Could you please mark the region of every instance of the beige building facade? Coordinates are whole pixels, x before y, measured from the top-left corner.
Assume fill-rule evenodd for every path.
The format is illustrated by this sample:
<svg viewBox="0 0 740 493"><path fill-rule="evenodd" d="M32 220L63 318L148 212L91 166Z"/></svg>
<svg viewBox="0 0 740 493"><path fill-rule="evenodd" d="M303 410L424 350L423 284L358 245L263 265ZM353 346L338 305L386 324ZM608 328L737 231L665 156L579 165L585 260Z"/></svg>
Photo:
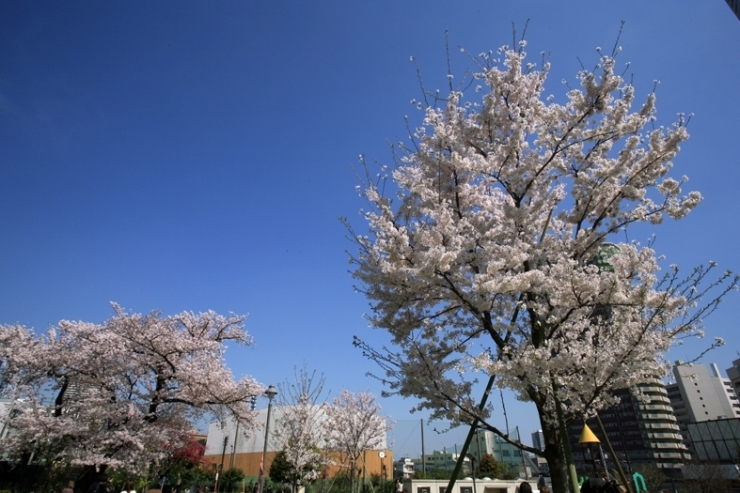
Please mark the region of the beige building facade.
<svg viewBox="0 0 740 493"><path fill-rule="evenodd" d="M265 443L265 425L267 418L267 408L257 411L257 429L245 431L234 419L209 424L204 459L223 470L241 469L247 477L258 477ZM357 465L361 477L369 477L375 475L385 479L391 479L393 472L393 453L387 447L385 438L378 449L366 450ZM274 406L271 413L266 458L265 476L269 475L270 466L280 449L272 438L278 412ZM333 477L341 471L349 469L343 453L328 451L327 454L335 465L328 466L321 474L325 477Z"/></svg>

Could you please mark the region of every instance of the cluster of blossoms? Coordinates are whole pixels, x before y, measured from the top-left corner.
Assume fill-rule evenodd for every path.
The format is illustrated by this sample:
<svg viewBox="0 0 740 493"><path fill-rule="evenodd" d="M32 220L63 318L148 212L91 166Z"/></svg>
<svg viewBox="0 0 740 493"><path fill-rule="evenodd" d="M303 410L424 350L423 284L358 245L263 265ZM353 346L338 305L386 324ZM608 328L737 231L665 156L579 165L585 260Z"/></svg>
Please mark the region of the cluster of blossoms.
<svg viewBox="0 0 740 493"><path fill-rule="evenodd" d="M250 377L235 381L224 360L225 342L251 344L251 338L243 329L244 317L232 315L225 317L212 312L197 314L186 312L173 316L129 314L114 303L115 316L101 324L64 320L40 337L22 326L0 326L0 347L1 377L7 394L14 399L12 426L13 432L5 443L7 451L15 454L34 453L49 460L61 460L81 464L109 465L139 470L166 456L185 442L194 422L207 413L232 414L249 430L256 424L248 403L250 397L263 393L263 387Z"/></svg>

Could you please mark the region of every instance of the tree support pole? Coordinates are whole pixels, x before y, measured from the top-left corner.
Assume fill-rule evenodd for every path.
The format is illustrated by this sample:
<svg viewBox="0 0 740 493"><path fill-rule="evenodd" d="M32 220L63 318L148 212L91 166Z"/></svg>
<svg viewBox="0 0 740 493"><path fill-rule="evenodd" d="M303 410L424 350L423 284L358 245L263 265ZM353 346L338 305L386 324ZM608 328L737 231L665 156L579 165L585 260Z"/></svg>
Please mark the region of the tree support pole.
<svg viewBox="0 0 740 493"><path fill-rule="evenodd" d="M456 479L460 472L470 444L475 433L478 421L476 418L472 423L456 463L449 482L445 491L448 493L452 493ZM490 376L484 393L478 406L479 411L484 410L488 396L492 388L495 379L495 375Z"/></svg>
<svg viewBox="0 0 740 493"><path fill-rule="evenodd" d="M568 470L568 474L571 480L571 486L573 489L573 493L579 493L580 491L577 474L573 460L564 417L560 400L557 396L554 378L551 377L551 379L553 390L553 396L555 403L563 450Z"/></svg>
<svg viewBox="0 0 740 493"><path fill-rule="evenodd" d="M632 491L630 484L621 466L621 464L616 454L615 453L598 413L596 413L596 418L599 429L601 433L604 438L608 450L615 464L617 471L622 482L628 493L631 493ZM606 469L606 463L604 460L604 466Z"/></svg>

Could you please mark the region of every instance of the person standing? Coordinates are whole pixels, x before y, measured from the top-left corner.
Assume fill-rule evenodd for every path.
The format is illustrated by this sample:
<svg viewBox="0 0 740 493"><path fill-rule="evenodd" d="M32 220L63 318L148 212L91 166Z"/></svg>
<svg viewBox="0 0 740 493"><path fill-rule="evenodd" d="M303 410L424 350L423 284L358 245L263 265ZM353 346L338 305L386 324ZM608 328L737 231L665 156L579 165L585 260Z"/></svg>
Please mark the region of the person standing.
<svg viewBox="0 0 740 493"><path fill-rule="evenodd" d="M103 476L100 479L92 483L92 484L88 490L88 493L109 493L109 489L108 484L107 477Z"/></svg>
<svg viewBox="0 0 740 493"><path fill-rule="evenodd" d="M70 480L67 486L61 490L61 493L74 493L74 481Z"/></svg>

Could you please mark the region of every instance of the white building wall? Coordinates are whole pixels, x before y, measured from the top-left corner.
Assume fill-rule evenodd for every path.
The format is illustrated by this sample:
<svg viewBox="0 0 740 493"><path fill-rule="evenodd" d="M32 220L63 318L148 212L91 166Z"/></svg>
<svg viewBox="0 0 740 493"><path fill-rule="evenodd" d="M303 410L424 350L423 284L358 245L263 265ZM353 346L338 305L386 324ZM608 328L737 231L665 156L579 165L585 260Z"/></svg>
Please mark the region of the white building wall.
<svg viewBox="0 0 740 493"><path fill-rule="evenodd" d="M702 364L685 365L679 364L674 367L673 371L680 394L680 403L674 396L672 404L680 417L691 422L699 422L727 418L740 417L740 405L736 396L728 391L729 380L721 377L716 363L711 365L711 370Z"/></svg>
<svg viewBox="0 0 740 493"><path fill-rule="evenodd" d="M726 370L726 372L731 382L734 392L737 397L740 397L740 358L732 362L732 367Z"/></svg>
<svg viewBox="0 0 740 493"><path fill-rule="evenodd" d="M11 426L10 412L13 401L9 399L0 399L0 440L7 436L10 432L12 427Z"/></svg>
<svg viewBox="0 0 740 493"><path fill-rule="evenodd" d="M456 481L452 493L473 493L477 492L494 493L518 493L522 480L486 480L478 479L474 482L470 477L465 479ZM428 480L411 479L403 481L403 488L410 493L447 493L448 480ZM537 486L536 482L530 482L533 493L537 493Z"/></svg>
<svg viewBox="0 0 740 493"><path fill-rule="evenodd" d="M242 425L237 426L237 422L233 418L229 418L221 422L214 422L209 425L206 446L205 455L218 455L224 453L224 442L226 438L225 454L262 452L264 444L264 434L265 430L264 425L266 421L266 410L260 410L257 415L258 426L255 430L245 429ZM273 413L270 418L270 427L272 428L275 424L275 417ZM268 451L276 451L274 444L268 443Z"/></svg>
<svg viewBox="0 0 740 493"><path fill-rule="evenodd" d="M229 418L221 422L214 422L209 425L205 456L224 454L239 453L251 453L263 451L265 435L265 424L267 420L267 408L256 411L256 429L246 429L242 426L238 426L234 418ZM274 438L274 432L279 423L283 408L278 406L273 406L270 412L269 438L267 452L277 452L283 448ZM378 450L387 449L387 437L384 437L382 442L377 448ZM226 438L226 447L224 450L224 442ZM233 449L236 443L236 450ZM319 410L319 414L324 412Z"/></svg>

